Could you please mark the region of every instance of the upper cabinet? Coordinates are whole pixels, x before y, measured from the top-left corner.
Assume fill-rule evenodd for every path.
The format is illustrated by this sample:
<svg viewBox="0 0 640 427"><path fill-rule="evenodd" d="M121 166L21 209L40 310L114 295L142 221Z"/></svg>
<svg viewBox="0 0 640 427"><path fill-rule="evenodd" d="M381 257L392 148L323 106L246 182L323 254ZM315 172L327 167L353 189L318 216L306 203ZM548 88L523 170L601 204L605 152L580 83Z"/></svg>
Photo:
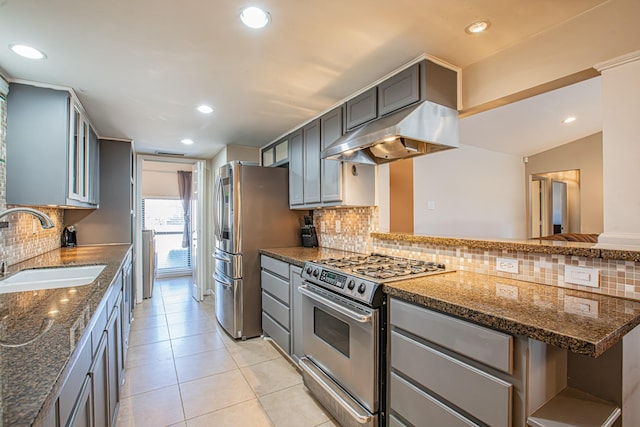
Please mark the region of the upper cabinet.
<svg viewBox="0 0 640 427"><path fill-rule="evenodd" d="M262 150L262 166L267 167L278 167L286 164L289 160L288 156L289 154L289 139L290 138L286 137L279 140L272 144L268 147Z"/></svg>
<svg viewBox="0 0 640 427"><path fill-rule="evenodd" d="M11 84L7 100L7 203L21 205L48 205L93 208L97 207L99 200L99 141L82 108L70 92L21 84Z"/></svg>
<svg viewBox="0 0 640 427"><path fill-rule="evenodd" d="M320 151L337 140L343 133L343 107L339 106L289 135L289 178L290 208L295 209L311 209L320 207L345 206L371 206L375 204L375 167L371 165L362 165L332 160L320 160Z"/></svg>
<svg viewBox="0 0 640 427"><path fill-rule="evenodd" d="M361 125L378 117L377 106L377 88L373 87L345 103L346 115L346 130L351 130Z"/></svg>

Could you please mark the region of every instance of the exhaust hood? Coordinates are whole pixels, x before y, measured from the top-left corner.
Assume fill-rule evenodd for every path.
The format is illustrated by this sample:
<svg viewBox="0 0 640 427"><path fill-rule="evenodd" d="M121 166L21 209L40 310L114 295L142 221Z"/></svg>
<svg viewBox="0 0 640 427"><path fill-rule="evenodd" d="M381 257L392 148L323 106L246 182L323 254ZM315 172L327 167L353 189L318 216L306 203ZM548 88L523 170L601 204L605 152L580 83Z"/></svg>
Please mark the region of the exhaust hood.
<svg viewBox="0 0 640 427"><path fill-rule="evenodd" d="M390 162L394 160L413 157L459 147L459 119L457 110L429 101L423 101L417 104L371 122L345 134L320 153L323 159L339 160L367 164L381 164Z"/></svg>

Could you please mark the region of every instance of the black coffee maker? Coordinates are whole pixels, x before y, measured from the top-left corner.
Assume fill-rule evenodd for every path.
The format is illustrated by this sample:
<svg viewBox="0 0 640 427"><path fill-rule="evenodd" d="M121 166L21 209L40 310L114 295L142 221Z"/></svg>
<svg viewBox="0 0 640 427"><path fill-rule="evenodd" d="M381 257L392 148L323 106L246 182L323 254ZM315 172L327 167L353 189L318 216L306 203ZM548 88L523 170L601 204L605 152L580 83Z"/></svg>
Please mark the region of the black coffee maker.
<svg viewBox="0 0 640 427"><path fill-rule="evenodd" d="M304 216L304 224L301 228L301 232L302 244L303 247L318 247L318 240L316 231L315 227L312 222L311 216Z"/></svg>
<svg viewBox="0 0 640 427"><path fill-rule="evenodd" d="M76 247L77 245L77 240L75 228L72 226L68 227L64 227L61 238L61 246L64 247Z"/></svg>

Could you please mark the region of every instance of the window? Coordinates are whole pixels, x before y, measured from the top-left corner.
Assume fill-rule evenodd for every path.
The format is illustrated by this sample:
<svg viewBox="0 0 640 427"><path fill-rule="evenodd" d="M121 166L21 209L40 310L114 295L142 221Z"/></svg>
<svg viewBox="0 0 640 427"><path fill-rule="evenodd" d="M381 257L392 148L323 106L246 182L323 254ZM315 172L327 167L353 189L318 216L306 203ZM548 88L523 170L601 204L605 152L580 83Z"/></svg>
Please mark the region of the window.
<svg viewBox="0 0 640 427"><path fill-rule="evenodd" d="M156 242L157 264L158 274L186 272L191 270L191 245L189 244L187 248L183 248L182 245L184 226L184 220L182 202L178 199L165 199L145 198L143 201L143 229L153 229L156 233Z"/></svg>

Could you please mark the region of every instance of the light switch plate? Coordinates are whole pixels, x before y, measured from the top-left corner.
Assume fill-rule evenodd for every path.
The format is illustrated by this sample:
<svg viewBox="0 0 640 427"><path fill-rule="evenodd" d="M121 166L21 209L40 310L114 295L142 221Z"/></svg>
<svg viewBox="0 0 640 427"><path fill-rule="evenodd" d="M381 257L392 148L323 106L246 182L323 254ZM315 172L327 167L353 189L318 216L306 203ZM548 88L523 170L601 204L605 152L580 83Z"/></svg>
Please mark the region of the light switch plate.
<svg viewBox="0 0 640 427"><path fill-rule="evenodd" d="M596 268L590 268L565 265L564 275L564 279L565 283L574 284L598 288L599 286L599 270Z"/></svg>
<svg viewBox="0 0 640 427"><path fill-rule="evenodd" d="M518 274L519 270L519 265L517 259L505 258L496 258L496 270L500 272L504 272Z"/></svg>

